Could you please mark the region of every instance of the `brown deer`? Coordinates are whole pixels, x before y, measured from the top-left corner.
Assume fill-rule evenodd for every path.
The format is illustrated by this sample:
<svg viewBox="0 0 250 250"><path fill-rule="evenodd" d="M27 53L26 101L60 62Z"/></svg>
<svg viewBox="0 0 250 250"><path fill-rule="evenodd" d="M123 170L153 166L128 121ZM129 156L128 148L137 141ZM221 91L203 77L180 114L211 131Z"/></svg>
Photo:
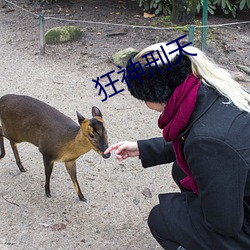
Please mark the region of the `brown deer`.
<svg viewBox="0 0 250 250"><path fill-rule="evenodd" d="M16 144L23 142L28 142L38 147L43 156L46 180L45 183L45 192L47 197L51 197L50 188L50 179L53 168L54 162L64 162L67 170L72 180L80 201L86 201L78 183L76 173L76 161L78 157L93 149L104 158L109 158L111 154L103 154L108 147L107 134L101 112L97 107L92 107L92 112L93 118L89 119L84 118L81 114L77 112L78 121L80 126L71 119L56 109L43 102L28 96L9 94L0 98L0 119L1 123L0 130L0 147L1 151L0 158L5 156L4 142L3 137L9 139L17 164L21 172L26 172L20 160Z"/></svg>

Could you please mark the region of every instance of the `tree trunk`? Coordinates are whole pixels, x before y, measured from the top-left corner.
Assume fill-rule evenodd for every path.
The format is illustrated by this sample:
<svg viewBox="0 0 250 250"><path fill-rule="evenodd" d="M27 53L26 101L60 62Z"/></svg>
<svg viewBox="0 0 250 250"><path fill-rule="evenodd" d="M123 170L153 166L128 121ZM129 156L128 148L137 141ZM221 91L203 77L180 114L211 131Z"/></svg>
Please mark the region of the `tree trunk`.
<svg viewBox="0 0 250 250"><path fill-rule="evenodd" d="M175 24L180 25L192 24L194 21L195 16L196 12L196 8L198 3L198 0L173 0L173 4L171 16L171 22Z"/></svg>

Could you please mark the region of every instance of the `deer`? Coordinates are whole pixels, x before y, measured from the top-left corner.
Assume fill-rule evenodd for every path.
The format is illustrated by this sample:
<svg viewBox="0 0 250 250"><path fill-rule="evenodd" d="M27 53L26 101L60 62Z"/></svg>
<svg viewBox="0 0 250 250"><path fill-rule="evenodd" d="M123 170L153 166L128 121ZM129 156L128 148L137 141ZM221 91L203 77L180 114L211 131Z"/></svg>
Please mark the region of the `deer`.
<svg viewBox="0 0 250 250"><path fill-rule="evenodd" d="M82 155L88 152L92 149L105 159L110 158L110 153L104 155L104 151L108 148L108 140L107 133L101 111L95 106L92 107L92 118L88 119L84 117L77 111L76 112L79 125L70 118L46 103L32 97L24 95L8 94L0 97L0 120L1 124L0 129L0 160L5 156L4 138L8 139L12 148L17 166L22 173L26 171L21 162L16 144L23 142L31 143L37 147L42 155L45 171L45 193L47 197L51 197L50 186L50 178L53 170L54 162L64 162L68 173L70 176L77 194L81 201L87 201L82 193L77 179L76 168L76 160Z"/></svg>

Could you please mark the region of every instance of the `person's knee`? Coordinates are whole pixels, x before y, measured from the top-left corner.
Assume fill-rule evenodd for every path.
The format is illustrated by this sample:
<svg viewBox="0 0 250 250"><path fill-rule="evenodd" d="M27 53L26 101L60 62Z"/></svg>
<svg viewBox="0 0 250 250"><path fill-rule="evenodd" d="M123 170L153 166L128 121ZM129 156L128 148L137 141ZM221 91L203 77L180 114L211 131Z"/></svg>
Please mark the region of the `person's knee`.
<svg viewBox="0 0 250 250"><path fill-rule="evenodd" d="M179 244L175 242L175 241L168 229L164 221L164 219L161 212L160 206L159 204L152 208L152 209L149 215L148 220L148 225L153 236L164 249L172 249L174 250L178 248Z"/></svg>
<svg viewBox="0 0 250 250"><path fill-rule="evenodd" d="M148 220L148 225L152 233L156 231L158 227L159 224L157 223L159 219L160 213L160 205L155 205L157 206L153 207L149 215Z"/></svg>
<svg viewBox="0 0 250 250"><path fill-rule="evenodd" d="M159 204L152 208L152 209L149 215L148 220L148 225L153 236L158 239L162 239L166 238L164 237L167 232L167 229L160 209L160 205Z"/></svg>

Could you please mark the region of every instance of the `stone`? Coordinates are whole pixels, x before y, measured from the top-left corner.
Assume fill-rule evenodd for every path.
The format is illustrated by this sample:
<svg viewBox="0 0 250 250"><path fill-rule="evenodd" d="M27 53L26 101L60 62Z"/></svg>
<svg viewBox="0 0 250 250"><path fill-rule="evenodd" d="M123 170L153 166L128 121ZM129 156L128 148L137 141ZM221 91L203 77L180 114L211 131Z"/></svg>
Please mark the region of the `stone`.
<svg viewBox="0 0 250 250"><path fill-rule="evenodd" d="M231 72L231 74L232 78L236 81L247 81L246 74L243 72Z"/></svg>
<svg viewBox="0 0 250 250"><path fill-rule="evenodd" d="M79 27L75 26L62 26L60 27L56 27L49 30L45 33L45 42L48 44L57 44L61 43L77 41L82 35L82 32Z"/></svg>
<svg viewBox="0 0 250 250"><path fill-rule="evenodd" d="M124 49L119 51L112 56L112 60L114 64L118 66L118 65L122 67L125 67L126 66L129 59L133 56L137 54L138 52L137 50L131 47Z"/></svg>

